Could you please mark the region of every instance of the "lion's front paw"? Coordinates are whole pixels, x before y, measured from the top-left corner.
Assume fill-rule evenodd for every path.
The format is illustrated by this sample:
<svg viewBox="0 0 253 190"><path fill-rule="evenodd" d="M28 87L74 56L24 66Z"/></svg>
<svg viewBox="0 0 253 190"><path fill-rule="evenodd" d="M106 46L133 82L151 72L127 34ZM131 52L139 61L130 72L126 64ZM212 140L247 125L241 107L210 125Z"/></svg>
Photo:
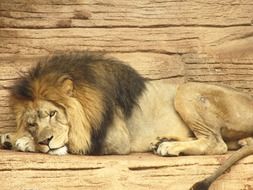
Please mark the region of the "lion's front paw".
<svg viewBox="0 0 253 190"><path fill-rule="evenodd" d="M8 133L6 134L4 134L0 135L0 143L1 147L5 149L9 149L9 150L13 148L12 137L12 135Z"/></svg>
<svg viewBox="0 0 253 190"><path fill-rule="evenodd" d="M150 149L154 151L155 152L156 152L158 148L161 143L166 142L172 141L175 139L171 139L164 137L160 138L162 137L157 137L155 141L150 144Z"/></svg>
<svg viewBox="0 0 253 190"><path fill-rule="evenodd" d="M65 146L64 146L60 148L55 150L51 150L50 149L49 154L54 155L59 155L60 156L68 154L68 148Z"/></svg>
<svg viewBox="0 0 253 190"><path fill-rule="evenodd" d="M172 143L178 140L174 138L168 138L164 137L160 138L162 137L157 137L155 142L151 143L150 145L150 149L156 154L163 156L168 156L168 154L164 145L164 144L168 143ZM171 156L173 155L175 154L171 154Z"/></svg>
<svg viewBox="0 0 253 190"><path fill-rule="evenodd" d="M16 141L15 145L15 149L19 151L28 152L35 152L35 148L34 141L29 137L25 137L27 136L20 138Z"/></svg>
<svg viewBox="0 0 253 190"><path fill-rule="evenodd" d="M161 156L179 156L181 152L182 148L181 147L178 143L179 142L164 142L160 143L155 153Z"/></svg>

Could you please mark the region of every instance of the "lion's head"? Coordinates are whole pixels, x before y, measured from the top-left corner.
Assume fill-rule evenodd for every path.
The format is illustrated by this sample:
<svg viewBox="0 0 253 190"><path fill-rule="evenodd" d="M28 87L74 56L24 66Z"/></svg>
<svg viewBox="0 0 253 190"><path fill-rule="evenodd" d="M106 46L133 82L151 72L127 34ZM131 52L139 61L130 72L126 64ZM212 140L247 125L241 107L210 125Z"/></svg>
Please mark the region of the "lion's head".
<svg viewBox="0 0 253 190"><path fill-rule="evenodd" d="M75 90L71 76L67 75L58 75L58 73L46 73L42 75L26 77L14 86L12 93L12 101L14 104L14 110L16 114L18 133L28 133L33 137L37 150L44 153L49 153L68 145L68 148L71 153L82 154L89 153L92 147L91 139L93 130L96 130L97 122L100 122L102 108L101 107L102 103L99 93L87 86L84 90L81 86L78 90ZM85 108L84 110L83 104L85 104Z"/></svg>
<svg viewBox="0 0 253 190"><path fill-rule="evenodd" d="M12 89L12 99L14 110L16 114L17 126L18 133L22 135L22 133L29 133L33 138L38 152L48 153L55 151L69 144L69 131L74 121L71 120L70 111L80 117L80 114L77 109L71 109L70 105L73 100L76 100L72 97L73 87L72 82L67 75L60 76L44 75L43 78L33 76L27 77L27 76L18 82Z"/></svg>
<svg viewBox="0 0 253 190"><path fill-rule="evenodd" d="M101 55L85 53L79 54L57 55L41 61L36 67L32 69L19 80L16 83L11 89L11 101L16 115L17 129L18 134L28 133L32 136L39 151L46 153L56 150L67 145L69 153L78 154L98 154L102 153L102 146L106 135L107 129L111 125L114 116L115 110L120 109L125 117L129 117L132 109L136 102L137 97L141 94L145 86L143 79L131 68L113 59L108 59Z"/></svg>
<svg viewBox="0 0 253 190"><path fill-rule="evenodd" d="M61 106L49 101L43 100L39 100L37 101L28 103L22 117L23 123L21 127L26 131L30 133L34 139L38 150L44 153L49 153L65 146L68 142L69 125L65 109Z"/></svg>

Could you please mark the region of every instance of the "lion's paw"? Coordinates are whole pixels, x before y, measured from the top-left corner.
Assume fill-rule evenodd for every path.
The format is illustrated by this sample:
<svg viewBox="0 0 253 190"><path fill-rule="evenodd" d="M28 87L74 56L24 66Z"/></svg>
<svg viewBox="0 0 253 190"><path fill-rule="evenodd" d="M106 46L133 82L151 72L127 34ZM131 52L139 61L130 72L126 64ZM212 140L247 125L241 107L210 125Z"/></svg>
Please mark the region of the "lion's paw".
<svg viewBox="0 0 253 190"><path fill-rule="evenodd" d="M50 149L49 154L54 155L59 155L60 156L68 154L68 150L66 146L64 146L60 148L55 150L51 150Z"/></svg>
<svg viewBox="0 0 253 190"><path fill-rule="evenodd" d="M13 146L11 142L11 135L7 133L8 134L3 134L0 136L1 140L1 146L5 149L12 149Z"/></svg>
<svg viewBox="0 0 253 190"><path fill-rule="evenodd" d="M167 154L165 155L160 154L163 152L164 152L166 151L161 149L164 149L164 145L161 144L167 143L174 142L178 140L175 138L170 138L164 137L160 138L162 137L158 137L157 136L156 141L152 142L150 145L150 150L151 150L156 154L163 156L167 156Z"/></svg>
<svg viewBox="0 0 253 190"><path fill-rule="evenodd" d="M15 145L15 149L19 151L26 152L35 152L35 148L34 141L29 137L21 137L23 138L19 138L16 142Z"/></svg>
<svg viewBox="0 0 253 190"><path fill-rule="evenodd" d="M157 137L155 141L150 144L150 149L154 151L155 152L156 152L158 148L161 143L171 141L169 139L165 138Z"/></svg>
<svg viewBox="0 0 253 190"><path fill-rule="evenodd" d="M7 133L8 134L1 134L0 137L0 144L2 148L7 149L12 149L13 147L12 141L11 138L11 134Z"/></svg>
<svg viewBox="0 0 253 190"><path fill-rule="evenodd" d="M158 147L155 153L161 156L179 156L181 152L182 148L181 147L178 143L179 142L162 142Z"/></svg>

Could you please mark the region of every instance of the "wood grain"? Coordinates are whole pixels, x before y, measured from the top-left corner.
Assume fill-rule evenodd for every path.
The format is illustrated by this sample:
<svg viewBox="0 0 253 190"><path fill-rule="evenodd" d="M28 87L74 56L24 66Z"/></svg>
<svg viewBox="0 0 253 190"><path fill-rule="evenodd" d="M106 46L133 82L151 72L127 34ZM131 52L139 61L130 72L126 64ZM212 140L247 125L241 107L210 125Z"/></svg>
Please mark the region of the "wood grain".
<svg viewBox="0 0 253 190"><path fill-rule="evenodd" d="M87 50L94 51L101 51L119 59L132 66L146 78L153 80L165 80L171 83L180 83L188 81L195 81L218 84L227 84L253 95L253 0L172 0L143 0L139 1L119 0L42 0L0 0L0 133L11 131L15 131L15 122L8 98L8 89L19 77L21 73L25 73L29 68L33 67L40 58L61 51ZM31 154L6 151L0 151L0 177L1 189L33 189L37 190L48 189L168 189L172 190L187 189L195 182L210 174L228 156L218 156L167 158L161 158L148 154L138 154L124 157L120 156L93 157L75 156L58 157L38 154ZM211 190L253 190L251 167L253 159L252 155L235 165L232 170L213 184Z"/></svg>
<svg viewBox="0 0 253 190"><path fill-rule="evenodd" d="M1 0L0 26L8 28L49 28L92 27L104 28L119 27L164 27L168 26L217 27L242 26L250 26L252 23L252 8L253 4L251 0L236 1L222 0L207 0L203 1L193 0L178 0L174 1L148 0L134 1L122 0L118 1L108 0L103 1L95 0L73 0L54 1L46 0L42 1L38 0L32 0L25 4L23 0Z"/></svg>
<svg viewBox="0 0 253 190"><path fill-rule="evenodd" d="M189 189L193 183L207 176L217 168L228 156L187 156L178 158L174 157L160 157L150 154L134 154L127 156L104 156L100 157L86 156L52 156L43 154L27 153L23 153L1 150L0 166L1 178L0 176L1 189L19 189L23 190L28 189L36 189L40 190L45 189L100 189L155 189L168 190ZM251 170L248 164L252 164L253 157L251 156L240 162L211 186L210 190L230 189L231 190L245 189L250 190L253 186Z"/></svg>

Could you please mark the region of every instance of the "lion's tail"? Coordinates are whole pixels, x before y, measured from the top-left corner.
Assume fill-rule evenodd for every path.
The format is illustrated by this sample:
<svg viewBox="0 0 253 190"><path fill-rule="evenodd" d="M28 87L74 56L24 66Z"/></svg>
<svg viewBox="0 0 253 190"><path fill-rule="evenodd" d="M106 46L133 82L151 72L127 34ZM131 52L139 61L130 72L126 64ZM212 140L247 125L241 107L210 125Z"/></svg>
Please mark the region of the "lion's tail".
<svg viewBox="0 0 253 190"><path fill-rule="evenodd" d="M203 180L196 183L189 189L191 190L208 190L209 186L220 176L228 169L234 164L238 161L249 155L253 154L253 144L244 146L230 156L215 172L211 175Z"/></svg>

